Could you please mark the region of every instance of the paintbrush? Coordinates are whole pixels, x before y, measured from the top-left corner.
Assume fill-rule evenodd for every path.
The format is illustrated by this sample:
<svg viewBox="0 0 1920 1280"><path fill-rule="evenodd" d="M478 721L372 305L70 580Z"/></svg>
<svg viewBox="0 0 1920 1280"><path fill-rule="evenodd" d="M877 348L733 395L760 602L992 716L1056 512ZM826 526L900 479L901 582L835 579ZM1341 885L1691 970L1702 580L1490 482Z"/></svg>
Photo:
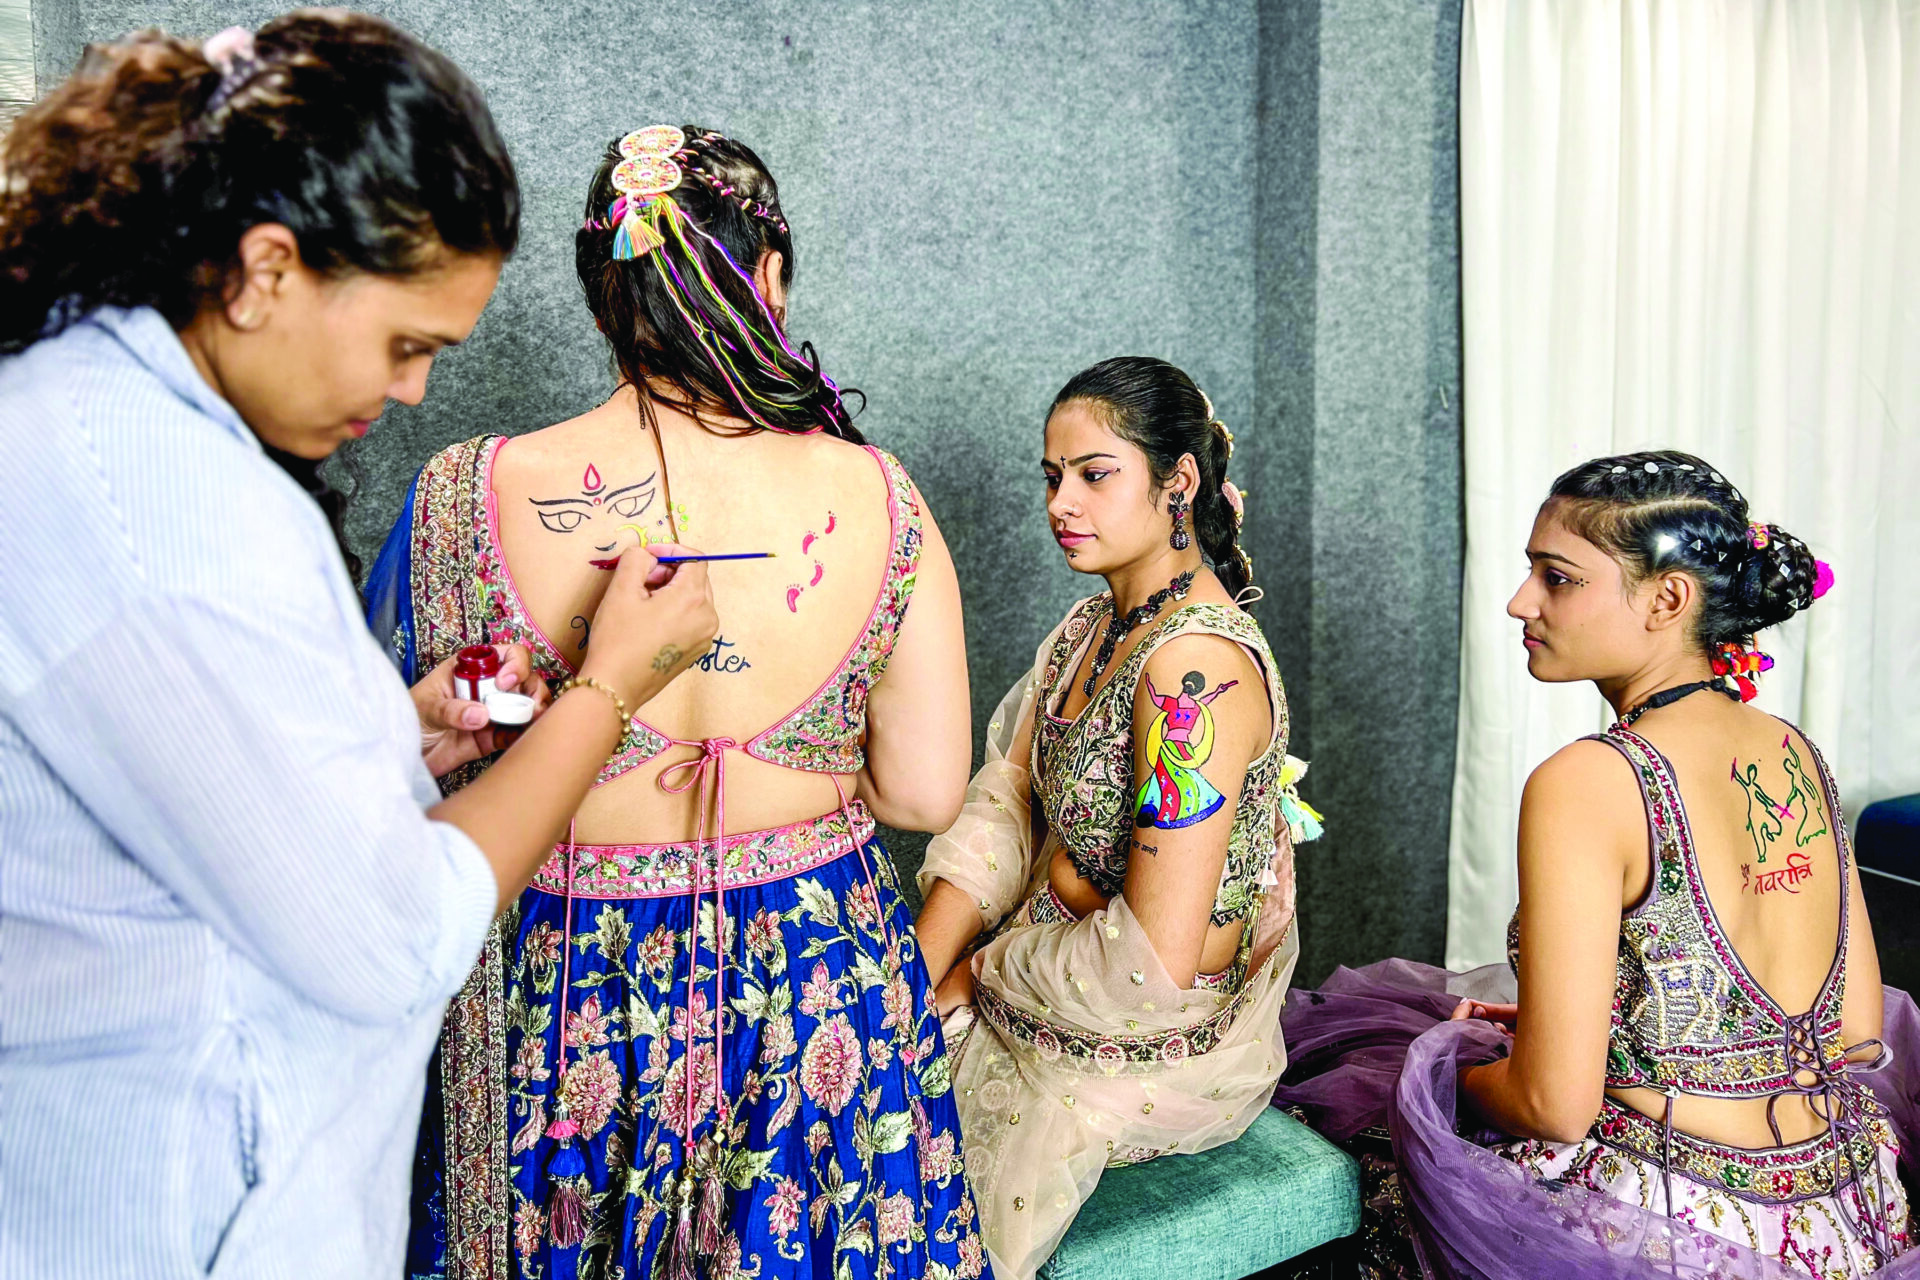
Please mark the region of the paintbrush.
<svg viewBox="0 0 1920 1280"><path fill-rule="evenodd" d="M739 560L762 558L776 558L778 553L770 552L675 555L657 557L655 563L663 565L672 565L696 562Z"/></svg>
<svg viewBox="0 0 1920 1280"><path fill-rule="evenodd" d="M676 565L694 562L776 558L777 553L769 552L705 554L660 556L654 562L660 565ZM620 561L616 558L589 560L591 567L605 571L611 571L617 568Z"/></svg>

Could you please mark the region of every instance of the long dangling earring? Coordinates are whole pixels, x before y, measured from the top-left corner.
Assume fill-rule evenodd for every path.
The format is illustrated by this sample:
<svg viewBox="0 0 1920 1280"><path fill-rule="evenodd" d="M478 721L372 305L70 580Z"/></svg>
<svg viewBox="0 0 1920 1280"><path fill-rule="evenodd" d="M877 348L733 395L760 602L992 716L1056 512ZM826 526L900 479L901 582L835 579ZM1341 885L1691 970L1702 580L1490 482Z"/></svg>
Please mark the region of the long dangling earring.
<svg viewBox="0 0 1920 1280"><path fill-rule="evenodd" d="M1169 543L1173 550L1184 551L1191 546L1191 535L1187 528L1188 502L1183 492L1176 490L1171 493L1168 500L1168 507L1173 521Z"/></svg>

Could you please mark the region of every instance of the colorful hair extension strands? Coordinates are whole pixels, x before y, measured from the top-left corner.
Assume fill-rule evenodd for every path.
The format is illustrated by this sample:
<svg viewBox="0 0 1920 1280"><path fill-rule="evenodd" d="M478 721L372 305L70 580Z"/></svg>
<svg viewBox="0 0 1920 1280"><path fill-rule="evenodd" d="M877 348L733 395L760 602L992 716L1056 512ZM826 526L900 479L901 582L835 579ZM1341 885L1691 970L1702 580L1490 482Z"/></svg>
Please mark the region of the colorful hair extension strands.
<svg viewBox="0 0 1920 1280"><path fill-rule="evenodd" d="M691 230L716 251L734 273L749 285L749 291L776 343L789 358L811 369L812 364L801 351L796 350L787 339L784 328L772 314L765 300L752 285L751 276L741 269L723 243L708 234L700 227L693 225ZM747 335L755 335L754 327L741 317L721 297L720 302ZM838 401L839 389L831 379L816 369L815 373ZM791 378L769 362L768 366L783 380L794 386Z"/></svg>
<svg viewBox="0 0 1920 1280"><path fill-rule="evenodd" d="M740 270L721 243L689 221L673 229L705 295L733 324L749 346L749 354L782 381L791 382L791 378L775 366L764 349L765 341L752 322L738 312L713 280L697 247L685 238L684 229L689 228L707 244L716 250L759 305L767 326L777 336L780 327L774 322L749 274Z"/></svg>
<svg viewBox="0 0 1920 1280"><path fill-rule="evenodd" d="M777 408L784 402L760 394L747 385L726 348L732 344L702 321L688 305L694 295L672 258L682 256L692 270L701 295L732 323L755 364L775 380L798 389L799 384L771 358L766 348L775 344L793 359L805 361L786 341L783 333L748 274L742 271L723 245L684 216L684 211L678 211L682 216L666 220L665 230L677 244L680 255L661 254L656 261L679 313L707 350L740 409L757 425L777 429L777 425L765 419L749 401ZM773 342L733 306L711 276L698 246L687 237L688 230L718 253L755 300ZM839 389L822 377L837 398Z"/></svg>
<svg viewBox="0 0 1920 1280"><path fill-rule="evenodd" d="M610 257L617 262L649 257L674 310L702 350L737 411L757 427L792 432L791 415L808 398L813 382L800 380L787 361L806 369L832 399L826 409L829 420L846 418L838 387L801 351L795 349L756 284L719 239L705 231L670 194L690 175L747 214L786 229L773 210L744 196L694 162L699 158L676 127L657 125L629 133L617 146L624 159L615 164L609 181L619 194L608 206L605 224L590 218L588 230L614 229ZM706 254L714 251L755 304L743 314L716 279ZM828 422L817 422L806 431L826 429Z"/></svg>
<svg viewBox="0 0 1920 1280"><path fill-rule="evenodd" d="M667 291L678 313L698 340L728 389L736 406L756 425L771 429L779 429L778 424L767 421L754 410L748 399L772 403L742 388L739 375L727 353L719 348L717 334L688 305L690 294L673 263L663 254L655 262L668 284ZM784 376L774 369L776 376Z"/></svg>

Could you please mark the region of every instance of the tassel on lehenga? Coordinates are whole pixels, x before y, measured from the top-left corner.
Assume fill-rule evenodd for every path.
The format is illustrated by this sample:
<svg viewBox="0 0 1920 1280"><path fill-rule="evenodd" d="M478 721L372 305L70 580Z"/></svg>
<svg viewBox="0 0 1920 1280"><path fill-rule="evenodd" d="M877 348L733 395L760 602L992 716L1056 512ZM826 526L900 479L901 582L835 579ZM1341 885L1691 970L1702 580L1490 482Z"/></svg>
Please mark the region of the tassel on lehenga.
<svg viewBox="0 0 1920 1280"><path fill-rule="evenodd" d="M549 1160L547 1172L550 1183L548 1218L549 1239L557 1249L572 1249L583 1243L586 1232L586 1207L580 1183L587 1170L584 1155L574 1141L579 1132L579 1125L569 1117L562 1102L556 1118L546 1131L546 1137L560 1144Z"/></svg>
<svg viewBox="0 0 1920 1280"><path fill-rule="evenodd" d="M698 1274L693 1235L694 1197L694 1177L690 1159L682 1171L676 1189L675 1197L677 1202L674 1225L668 1239L665 1271L668 1280L698 1280Z"/></svg>
<svg viewBox="0 0 1920 1280"><path fill-rule="evenodd" d="M570 988L570 948L573 913L574 827L570 821L568 836L566 910L563 938L555 1118L545 1130L546 1138L559 1144L549 1160L547 1170L550 1186L547 1209L549 1238L554 1248L566 1250L581 1246L586 1236L586 1206L583 1189L587 1166L585 1155L577 1141L581 1129L568 1113L564 1087L567 1069L566 993Z"/></svg>

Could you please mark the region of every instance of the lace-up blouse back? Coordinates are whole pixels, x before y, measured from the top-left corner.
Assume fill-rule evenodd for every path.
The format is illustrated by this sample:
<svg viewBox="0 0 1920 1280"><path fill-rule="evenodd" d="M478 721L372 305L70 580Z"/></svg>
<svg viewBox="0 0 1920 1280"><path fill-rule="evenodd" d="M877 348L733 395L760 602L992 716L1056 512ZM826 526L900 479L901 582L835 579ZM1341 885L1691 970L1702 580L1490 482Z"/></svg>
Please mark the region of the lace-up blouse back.
<svg viewBox="0 0 1920 1280"><path fill-rule="evenodd" d="M464 643L523 643L550 684L578 669L612 559L638 540L677 542L708 554L771 552L774 558L714 561L707 567L721 627L715 645L641 708L551 857L499 921L446 1022L422 1128L411 1272L464 1280L658 1273L696 1252L700 1274L736 1274L742 1256L768 1260L767 1278L796 1276L781 1205L823 1195L816 1137L825 1132L868 1196L839 1219L829 1257L881 1236L881 1203L926 1225L915 1254L887 1258L905 1273L980 1274L977 1216L957 1170L957 1114L937 1059L937 1020L898 880L875 825L945 826L961 801L970 742L958 588L936 528L900 463L882 451L828 436L714 431L662 405L651 431L630 388L583 416L523 437L479 436L429 460L382 563L410 583L396 648L423 669ZM853 1147L853 1133L916 1123L905 1145ZM592 1208L577 1221L559 1211L561 1193Z"/></svg>
<svg viewBox="0 0 1920 1280"><path fill-rule="evenodd" d="M1758 1149L1799 1142L1826 1132L1837 1093L1847 1093L1848 1062L1864 1067L1875 1059L1881 1022L1880 977L1836 790L1823 757L1797 729L1749 708L1701 696L1682 714L1649 715L1633 729L1618 727L1596 738L1623 757L1645 809L1648 856L1628 882L1605 1072L1608 1097L1658 1122L1670 1114L1675 1129L1721 1144ZM1517 964L1519 915L1508 940Z"/></svg>

